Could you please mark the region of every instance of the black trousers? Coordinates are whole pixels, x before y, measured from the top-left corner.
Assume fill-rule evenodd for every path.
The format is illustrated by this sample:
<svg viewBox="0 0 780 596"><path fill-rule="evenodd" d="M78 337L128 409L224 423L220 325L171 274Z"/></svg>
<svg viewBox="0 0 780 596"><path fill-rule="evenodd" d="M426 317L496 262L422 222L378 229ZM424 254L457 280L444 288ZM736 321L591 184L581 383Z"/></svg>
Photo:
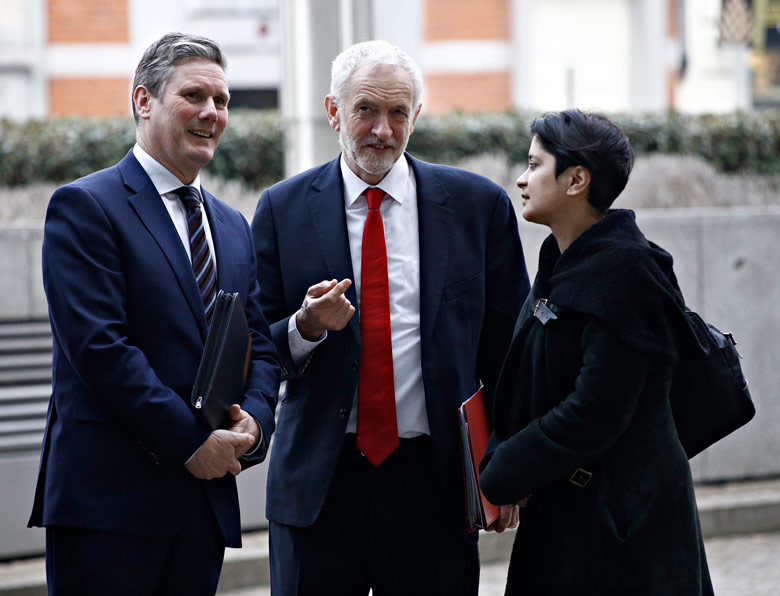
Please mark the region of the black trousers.
<svg viewBox="0 0 780 596"><path fill-rule="evenodd" d="M477 546L466 542L445 510L439 476L435 463L431 438L427 436L402 440L398 450L376 468L355 448L355 435L347 435L323 510L312 527L299 528L271 522L270 533L272 592L275 596L311 594L367 595L370 589L375 596L409 594L477 594L479 580L479 562Z"/></svg>
<svg viewBox="0 0 780 596"><path fill-rule="evenodd" d="M196 508L190 522L170 536L138 536L94 529L53 526L46 528L46 562L48 593L52 595L130 595L175 594L186 595L215 594L219 579L224 555L225 543L213 512L203 498Z"/></svg>

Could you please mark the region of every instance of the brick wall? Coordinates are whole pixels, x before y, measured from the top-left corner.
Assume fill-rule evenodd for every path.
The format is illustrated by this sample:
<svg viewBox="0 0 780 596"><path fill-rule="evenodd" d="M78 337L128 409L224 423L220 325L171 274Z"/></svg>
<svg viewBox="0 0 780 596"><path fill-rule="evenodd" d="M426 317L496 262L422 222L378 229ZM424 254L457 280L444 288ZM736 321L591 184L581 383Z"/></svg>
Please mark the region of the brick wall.
<svg viewBox="0 0 780 596"><path fill-rule="evenodd" d="M48 42L54 44L98 44L91 52L100 52L99 44L127 44L129 40L129 0L48 0ZM48 82L49 102L49 113L54 116L72 115L77 116L96 116L127 115L130 110L130 78L126 76L83 77L61 76L53 73Z"/></svg>
<svg viewBox="0 0 780 596"><path fill-rule="evenodd" d="M511 109L510 74L506 72L494 72L490 73L452 73L430 74L426 75L426 86L423 110L427 113L440 114L460 110L470 112L499 112Z"/></svg>
<svg viewBox="0 0 780 596"><path fill-rule="evenodd" d="M129 42L128 5L128 0L48 0L48 15L49 41L53 43L98 43L102 42L119 43Z"/></svg>
<svg viewBox="0 0 780 596"><path fill-rule="evenodd" d="M469 63L479 63L479 42L502 43L511 43L511 0L423 0L425 8L424 17L424 42L433 45L445 42L456 51L468 54L473 59ZM453 68L449 65L428 66L425 72L426 87L424 108L427 113L440 114L457 110L470 111L503 111L512 108L511 75L508 68L497 70L496 65L485 64L472 68Z"/></svg>
<svg viewBox="0 0 780 596"><path fill-rule="evenodd" d="M433 41L463 39L504 39L509 37L510 11L509 0L425 0L425 36L427 41Z"/></svg>
<svg viewBox="0 0 780 596"><path fill-rule="evenodd" d="M61 78L49 79L49 96L50 114L56 116L74 115L83 116L100 116L127 115L131 113L131 77L101 78Z"/></svg>

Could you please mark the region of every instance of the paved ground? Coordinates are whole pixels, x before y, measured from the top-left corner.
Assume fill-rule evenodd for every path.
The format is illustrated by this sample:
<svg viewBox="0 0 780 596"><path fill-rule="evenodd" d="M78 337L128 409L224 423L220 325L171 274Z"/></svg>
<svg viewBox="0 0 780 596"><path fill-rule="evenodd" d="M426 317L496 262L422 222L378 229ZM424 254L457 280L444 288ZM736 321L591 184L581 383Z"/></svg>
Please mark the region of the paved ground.
<svg viewBox="0 0 780 596"><path fill-rule="evenodd" d="M708 558L716 596L775 596L780 594L780 533L759 533L757 534L710 538L705 540ZM502 596L506 571L506 563L499 562L483 565L480 592L481 596ZM0 575L2 581L3 572L22 580L27 573L43 577L42 559L34 561L21 561L10 565L6 564ZM220 596L270 596L270 591L267 585L256 588L219 592ZM23 590L16 591L10 586L6 586L6 594L45 594L45 586L41 585L39 590Z"/></svg>
<svg viewBox="0 0 780 596"><path fill-rule="evenodd" d="M712 538L705 541L716 596L777 596L780 592L780 533ZM493 563L483 566L480 587L480 596L503 596L506 563ZM226 592L223 596L267 596L271 593L267 586L259 589Z"/></svg>
<svg viewBox="0 0 780 596"><path fill-rule="evenodd" d="M705 541L715 592L719 596L775 596L780 593L780 533L772 533L743 536L714 538Z"/></svg>
<svg viewBox="0 0 780 596"><path fill-rule="evenodd" d="M705 546L716 596L777 596L780 592L780 533L713 538L705 540ZM501 562L483 567L480 596L503 596L506 565Z"/></svg>

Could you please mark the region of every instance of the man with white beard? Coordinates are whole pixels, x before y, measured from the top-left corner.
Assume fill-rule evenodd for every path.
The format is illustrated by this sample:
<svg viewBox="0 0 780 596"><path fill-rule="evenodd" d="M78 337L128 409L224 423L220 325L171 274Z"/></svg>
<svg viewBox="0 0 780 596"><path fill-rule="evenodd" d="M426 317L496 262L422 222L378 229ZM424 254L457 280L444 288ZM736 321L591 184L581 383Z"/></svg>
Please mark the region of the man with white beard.
<svg viewBox="0 0 780 596"><path fill-rule="evenodd" d="M529 288L514 211L505 191L485 178L458 169L425 163L404 152L421 108L422 75L408 54L386 42L373 40L350 47L335 59L325 107L331 127L340 133L341 157L268 188L261 196L252 225L257 256L262 305L280 355L287 390L280 406L269 471L266 514L270 522L272 593L280 594L477 594L479 574L477 535L467 533L457 407L483 384L488 404L520 306ZM517 523L517 507L506 507L491 529L501 531Z"/></svg>

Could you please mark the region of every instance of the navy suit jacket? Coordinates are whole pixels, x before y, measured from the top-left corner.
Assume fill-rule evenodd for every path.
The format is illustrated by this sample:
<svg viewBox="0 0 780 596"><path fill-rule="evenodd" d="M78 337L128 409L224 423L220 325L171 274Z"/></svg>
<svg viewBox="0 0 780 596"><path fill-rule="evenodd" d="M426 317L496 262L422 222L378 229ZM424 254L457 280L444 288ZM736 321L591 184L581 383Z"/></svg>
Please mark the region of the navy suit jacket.
<svg viewBox="0 0 780 596"><path fill-rule="evenodd" d="M513 325L529 285L513 208L505 191L487 179L458 169L425 163L406 155L417 180L420 254L420 310L422 369L427 412L438 468L454 522L465 529L465 518L457 408L483 381L489 398L512 334ZM337 159L274 185L262 194L252 225L258 260L262 305L280 356L286 389L279 408L276 436L271 455L267 488L267 515L270 520L294 526L309 526L315 521L324 503L342 444L355 393L360 365L360 329L358 312L342 331L329 331L327 339L315 349L304 371L297 371L290 357L287 329L289 318L300 306L308 287L325 279L353 279L340 168ZM358 304L353 285L346 294L353 304Z"/></svg>
<svg viewBox="0 0 780 596"><path fill-rule="evenodd" d="M63 525L151 536L173 534L199 499L208 499L228 546L240 546L240 522L235 478L231 475L209 481L197 480L183 466L209 435L209 430L196 421L188 404L207 333L205 314L190 262L168 213L151 180L131 152L118 164L58 189L51 198L46 217L43 248L43 275L54 339L53 362L53 391L49 406L38 484L30 525ZM279 362L259 301L255 258L249 227L242 215L204 191L203 195L215 248L219 289L239 293L255 336L242 408L258 419L267 442L272 435L279 380ZM245 465L262 461L263 454Z"/></svg>

